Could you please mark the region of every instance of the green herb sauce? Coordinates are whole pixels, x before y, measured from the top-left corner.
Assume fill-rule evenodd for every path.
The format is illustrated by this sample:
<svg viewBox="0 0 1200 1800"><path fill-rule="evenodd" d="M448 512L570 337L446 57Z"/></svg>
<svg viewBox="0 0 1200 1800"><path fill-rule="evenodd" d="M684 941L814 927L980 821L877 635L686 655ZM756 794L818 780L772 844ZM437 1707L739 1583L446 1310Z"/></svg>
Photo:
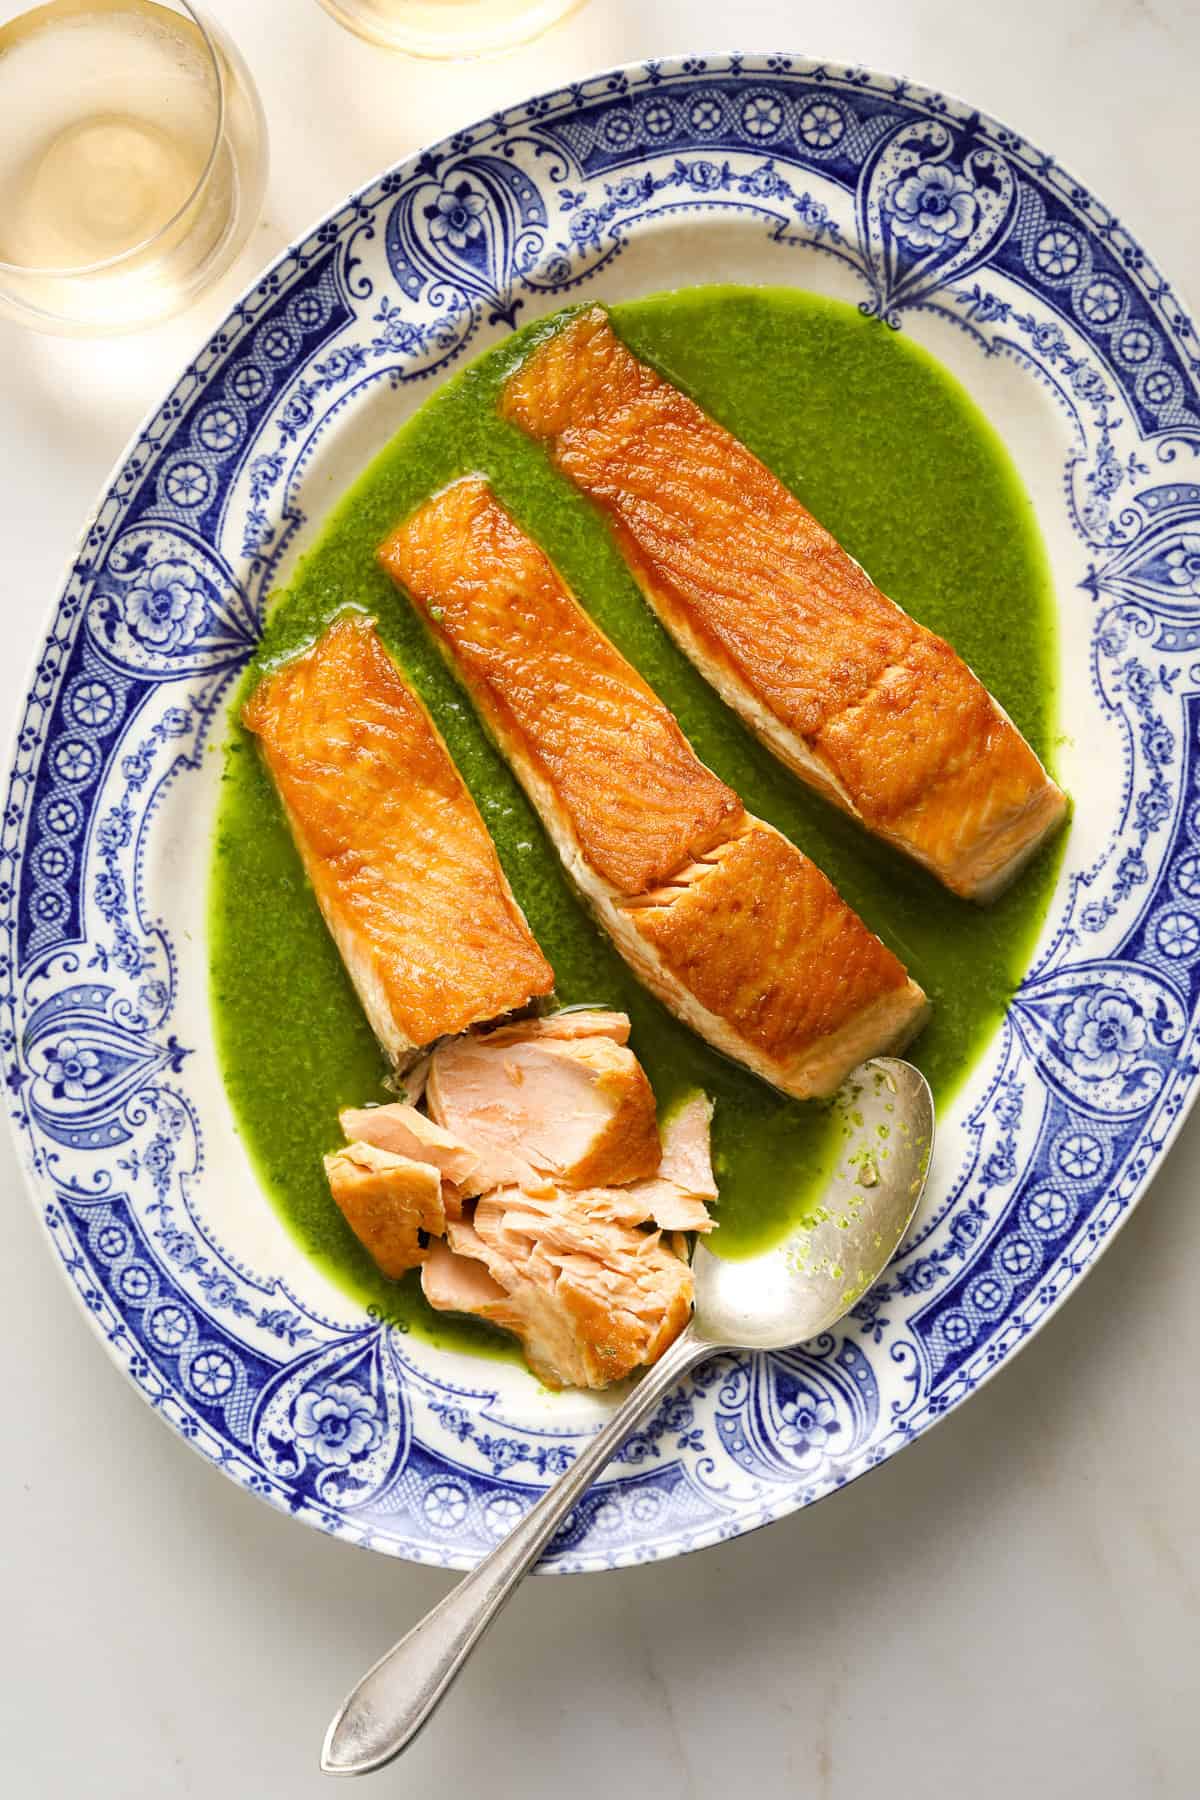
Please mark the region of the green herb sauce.
<svg viewBox="0 0 1200 1800"><path fill-rule="evenodd" d="M397 521L458 474L484 471L504 503L544 547L608 634L672 707L701 758L817 862L932 996L934 1017L912 1052L944 1106L986 1044L1024 971L1052 889L1062 845L1052 846L1001 901L984 910L959 900L802 787L753 740L666 637L633 585L600 517L551 467L543 451L497 418L496 394L529 333L518 334L440 388L345 495L272 611L260 653L246 679L297 650L347 604L371 611L393 653L431 708L490 828L515 893L556 972L560 999L624 1008L633 1018L633 1041L664 1107L694 1085L716 1097L715 1153L721 1191L715 1248L736 1256L763 1246L810 1206L840 1139L827 1108L790 1102L708 1049L643 990L573 896L539 822L404 598L375 566L375 548ZM614 324L628 343L751 446L905 609L956 645L1046 761L1053 762L1056 691L1055 607L1031 505L998 438L962 389L926 352L849 306L793 291L731 288L691 289L613 308ZM351 1293L440 1342L495 1349L496 1333L428 1313L415 1278L385 1282L343 1223L324 1185L320 1154L340 1141L338 1107L387 1098L384 1063L323 925L254 742L235 725L227 748L210 894L211 993L219 1053L236 1119L268 1194L306 1251Z"/></svg>

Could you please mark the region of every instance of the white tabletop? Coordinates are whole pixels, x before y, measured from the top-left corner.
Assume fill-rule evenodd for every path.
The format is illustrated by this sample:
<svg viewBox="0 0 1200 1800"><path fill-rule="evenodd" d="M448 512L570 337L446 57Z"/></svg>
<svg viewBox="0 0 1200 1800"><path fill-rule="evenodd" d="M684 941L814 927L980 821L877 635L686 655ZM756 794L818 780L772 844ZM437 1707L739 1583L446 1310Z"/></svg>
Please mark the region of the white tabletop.
<svg viewBox="0 0 1200 1800"><path fill-rule="evenodd" d="M453 1700L401 1766L374 1779L379 1793L605 1800L623 1789L659 1800L753 1794L757 1800L1029 1795L1056 1800L1192 1800L1200 1791L1200 1474L1194 1372L1200 1364L1198 1114L1150 1195L1084 1289L1010 1368L929 1438L828 1503L739 1542L656 1568L529 1583L471 1666ZM0 1145L0 1337L7 1371L0 1417L0 1559L4 1616L0 1665L1 1791L12 1800L302 1799L328 1791L315 1760L329 1711L355 1676L448 1588L450 1576L361 1554L287 1521L235 1488L161 1426L98 1350L52 1264L6 1139ZM258 265L377 169L497 106L611 63L693 48L788 48L908 73L972 100L1050 149L1133 225L1178 289L1200 300L1199 6L1195 0L1012 0L987 8L950 0L737 0L598 0L539 44L491 65L419 67L355 42L308 0L206 0L236 36L260 84L273 143L266 214L237 270L183 319L130 341L72 344L0 329L0 481L5 513L0 713L9 716L76 528L132 427Z"/></svg>

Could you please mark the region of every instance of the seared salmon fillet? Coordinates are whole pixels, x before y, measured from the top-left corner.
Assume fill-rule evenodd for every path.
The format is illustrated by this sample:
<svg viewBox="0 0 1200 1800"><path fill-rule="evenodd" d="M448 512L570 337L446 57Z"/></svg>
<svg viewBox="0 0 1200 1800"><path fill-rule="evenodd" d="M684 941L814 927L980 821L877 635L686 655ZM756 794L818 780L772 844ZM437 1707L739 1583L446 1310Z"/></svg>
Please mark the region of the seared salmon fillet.
<svg viewBox="0 0 1200 1800"><path fill-rule="evenodd" d="M625 913L630 927L655 954L655 966L686 992L697 1015L720 1021L722 1041L751 1047L760 1065L774 1069L776 1083L788 1091L824 1094L834 1091L848 1071L889 1043L925 1019L924 995L904 975L901 965L842 900L828 878L784 836L764 822L748 818L744 832L711 851L700 865L672 884L651 892Z"/></svg>
<svg viewBox="0 0 1200 1800"><path fill-rule="evenodd" d="M668 1006L715 1046L798 1098L831 1093L861 1056L905 1042L925 1019L925 998L896 959L795 847L746 814L738 797L699 761L672 716L574 599L543 552L516 526L484 481L471 476L444 490L398 528L381 550L383 564L411 595L541 815L568 871L627 961ZM684 922L702 947L696 954L682 944Z"/></svg>
<svg viewBox="0 0 1200 1800"><path fill-rule="evenodd" d="M505 417L549 446L555 466L603 509L637 582L662 623L723 698L790 769L881 837L905 851L962 896L985 902L1001 891L1066 815L1067 800L997 702L952 648L903 612L750 450L620 342L602 308L590 307L539 343L507 382L500 406Z"/></svg>
<svg viewBox="0 0 1200 1800"><path fill-rule="evenodd" d="M584 613L567 598L555 570L477 477L453 484L382 547L382 564L419 599L436 605L438 626L472 692L487 691L489 718L505 746L520 756L527 782L554 792L556 807L568 820L580 852L599 875L623 893L636 895L721 838L743 809L736 795L698 761L670 711Z"/></svg>
<svg viewBox="0 0 1200 1800"><path fill-rule="evenodd" d="M320 907L380 1043L395 1061L440 1037L515 1010L553 989L554 978L512 894L478 810L430 718L396 668L367 617L347 613L334 622L311 648L263 678L243 708L243 723L257 736Z"/></svg>

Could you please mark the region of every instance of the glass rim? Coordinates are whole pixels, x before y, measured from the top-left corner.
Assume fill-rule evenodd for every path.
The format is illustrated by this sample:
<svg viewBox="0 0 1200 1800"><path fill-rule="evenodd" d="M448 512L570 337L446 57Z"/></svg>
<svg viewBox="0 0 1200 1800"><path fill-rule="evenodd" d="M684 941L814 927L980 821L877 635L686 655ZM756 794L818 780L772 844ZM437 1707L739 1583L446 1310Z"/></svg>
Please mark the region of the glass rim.
<svg viewBox="0 0 1200 1800"><path fill-rule="evenodd" d="M0 278L14 277L18 283L22 280L56 279L67 280L85 278L117 270L142 256L174 228L194 204L206 185L212 172L224 134L226 99L226 87L215 38L201 14L186 0L167 0L167 6L176 8L190 19L199 33L212 71L216 90L216 112L213 136L204 164L192 189L171 215L149 235L124 250L91 263L62 266L13 263L0 258ZM82 13L87 0L76 0ZM36 6L29 9L30 14L42 9ZM14 19L30 15L17 12Z"/></svg>
<svg viewBox="0 0 1200 1800"><path fill-rule="evenodd" d="M428 35L408 36L401 25L394 33L373 13L369 15L363 11L361 0L317 0L320 6L334 22L361 40L384 50L421 61L444 62L468 62L499 56L519 48L551 29L583 4L585 0L540 0L542 9L548 13L554 8L552 15L526 32L522 26L512 36L508 33L486 40L476 49L465 49L435 44Z"/></svg>

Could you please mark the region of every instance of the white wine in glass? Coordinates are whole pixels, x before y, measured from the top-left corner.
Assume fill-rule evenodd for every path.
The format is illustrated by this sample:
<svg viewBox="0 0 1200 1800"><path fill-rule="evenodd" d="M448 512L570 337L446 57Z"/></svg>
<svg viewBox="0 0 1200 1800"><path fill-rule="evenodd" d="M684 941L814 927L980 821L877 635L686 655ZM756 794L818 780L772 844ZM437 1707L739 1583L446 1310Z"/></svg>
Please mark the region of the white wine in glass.
<svg viewBox="0 0 1200 1800"><path fill-rule="evenodd" d="M502 51L537 36L580 4L583 0L320 0L328 12L341 23L371 41L415 55L436 58L468 58Z"/></svg>
<svg viewBox="0 0 1200 1800"><path fill-rule="evenodd" d="M178 310L231 262L257 217L266 178L266 137L258 96L235 50L183 0L55 0L25 12L0 2L0 306L24 323L50 331L123 331Z"/></svg>

